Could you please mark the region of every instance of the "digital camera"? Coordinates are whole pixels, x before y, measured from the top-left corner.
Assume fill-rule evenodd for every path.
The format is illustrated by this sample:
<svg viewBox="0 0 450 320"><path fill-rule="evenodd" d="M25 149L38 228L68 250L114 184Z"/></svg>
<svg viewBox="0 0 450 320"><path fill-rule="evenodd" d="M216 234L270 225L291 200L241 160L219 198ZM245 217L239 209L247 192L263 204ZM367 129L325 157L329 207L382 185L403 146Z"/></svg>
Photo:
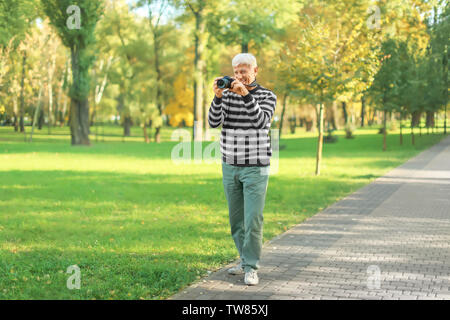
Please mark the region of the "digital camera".
<svg viewBox="0 0 450 320"><path fill-rule="evenodd" d="M217 79L217 84L218 88L222 89L229 88L230 88L231 84L235 79L232 78L228 76L224 76L224 77L218 80Z"/></svg>

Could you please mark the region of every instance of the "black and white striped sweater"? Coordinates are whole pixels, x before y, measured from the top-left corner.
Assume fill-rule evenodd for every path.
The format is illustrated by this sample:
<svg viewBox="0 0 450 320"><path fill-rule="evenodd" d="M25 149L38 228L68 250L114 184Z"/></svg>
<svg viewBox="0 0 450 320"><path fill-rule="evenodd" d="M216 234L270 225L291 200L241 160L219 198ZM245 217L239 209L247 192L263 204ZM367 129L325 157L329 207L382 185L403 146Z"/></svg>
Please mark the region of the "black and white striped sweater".
<svg viewBox="0 0 450 320"><path fill-rule="evenodd" d="M269 134L270 126L273 115L275 111L277 98L275 94L270 90L258 85L255 89L251 90L249 94L244 96L231 92L227 89L223 91L222 98L215 96L211 104L208 115L208 121L211 128L216 128L222 125L220 141L220 147L223 161L229 164L237 166L269 166L272 152Z"/></svg>

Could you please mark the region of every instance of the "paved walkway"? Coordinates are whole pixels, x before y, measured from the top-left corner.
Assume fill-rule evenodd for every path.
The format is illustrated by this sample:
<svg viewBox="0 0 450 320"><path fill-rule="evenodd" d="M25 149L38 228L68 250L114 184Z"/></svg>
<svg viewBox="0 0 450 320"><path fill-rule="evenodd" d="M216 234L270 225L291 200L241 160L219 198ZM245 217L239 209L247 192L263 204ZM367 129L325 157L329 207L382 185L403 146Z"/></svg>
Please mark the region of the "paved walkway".
<svg viewBox="0 0 450 320"><path fill-rule="evenodd" d="M231 264L181 291L170 299L347 299L450 299L450 135L439 143L369 184L265 244L263 251L259 273L260 282L259 286L246 286L241 275L233 276L226 273Z"/></svg>

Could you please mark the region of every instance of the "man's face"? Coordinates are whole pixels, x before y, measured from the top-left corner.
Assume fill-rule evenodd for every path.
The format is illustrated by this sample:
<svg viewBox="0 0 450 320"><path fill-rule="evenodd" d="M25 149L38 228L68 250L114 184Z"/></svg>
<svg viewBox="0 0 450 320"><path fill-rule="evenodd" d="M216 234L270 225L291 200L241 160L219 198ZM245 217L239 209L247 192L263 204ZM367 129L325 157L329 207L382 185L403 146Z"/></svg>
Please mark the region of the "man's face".
<svg viewBox="0 0 450 320"><path fill-rule="evenodd" d="M245 85L247 85L253 82L256 78L258 67L256 67L252 68L251 66L244 64L240 64L232 69L234 69L234 77Z"/></svg>

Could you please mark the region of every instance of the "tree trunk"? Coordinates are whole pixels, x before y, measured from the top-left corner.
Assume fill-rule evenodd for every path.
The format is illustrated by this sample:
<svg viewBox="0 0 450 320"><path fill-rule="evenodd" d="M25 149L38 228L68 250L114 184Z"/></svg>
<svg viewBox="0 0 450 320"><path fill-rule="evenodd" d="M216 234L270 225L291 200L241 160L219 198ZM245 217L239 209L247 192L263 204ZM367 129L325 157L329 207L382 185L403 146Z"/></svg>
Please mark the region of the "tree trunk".
<svg viewBox="0 0 450 320"><path fill-rule="evenodd" d="M82 52L75 47L71 47L71 53L72 61L73 87L70 102L70 130L72 138L72 145L91 145L89 138L89 103L86 90L85 78L87 74L86 66L80 63Z"/></svg>
<svg viewBox="0 0 450 320"><path fill-rule="evenodd" d="M305 120L306 129L305 127L306 132L310 132L313 131L313 124L314 124L313 120Z"/></svg>
<svg viewBox="0 0 450 320"><path fill-rule="evenodd" d="M205 38L207 35L205 31L206 27L206 23L203 16L203 8L198 11L194 12L196 22L195 41L195 47L194 90L194 125L193 129L194 141L202 141L202 130L203 126L202 122L203 92L203 77L204 65L205 63L204 58Z"/></svg>
<svg viewBox="0 0 450 320"><path fill-rule="evenodd" d="M40 109L38 116L38 129L41 130L42 130L42 128L44 124L44 113L43 109Z"/></svg>
<svg viewBox="0 0 450 320"><path fill-rule="evenodd" d="M203 119L204 133L205 141L210 141L211 139L210 134L210 130L209 123L207 119L208 111L209 106L205 103L203 105L204 109L203 110ZM206 102L207 100L207 92L208 88L206 82L204 85L204 91L203 89L204 94L203 101Z"/></svg>
<svg viewBox="0 0 450 320"><path fill-rule="evenodd" d="M361 127L364 127L365 117L365 98L366 97L362 96L361 101Z"/></svg>
<svg viewBox="0 0 450 320"><path fill-rule="evenodd" d="M372 126L375 120L375 110L373 108L369 108L368 117L368 125L371 126ZM370 112L371 111L373 112Z"/></svg>
<svg viewBox="0 0 450 320"><path fill-rule="evenodd" d="M348 115L346 107L346 102L342 102L342 106L343 110L344 121L345 125L348 123Z"/></svg>
<svg viewBox="0 0 450 320"><path fill-rule="evenodd" d="M22 67L22 73L21 84L20 103L20 112L19 110L20 116L20 132L24 132L25 131L24 126L24 107L25 109L24 102L24 90L25 70L26 62L27 58L25 50L23 54Z"/></svg>
<svg viewBox="0 0 450 320"><path fill-rule="evenodd" d="M419 126L421 117L422 112L418 110L412 113L411 123L411 127Z"/></svg>
<svg viewBox="0 0 450 320"><path fill-rule="evenodd" d="M13 106L14 124L14 131L17 132L19 131L18 111L17 101L17 97L15 96L12 97L13 101Z"/></svg>
<svg viewBox="0 0 450 320"><path fill-rule="evenodd" d="M383 113L384 114L383 121L383 126L384 130L383 135L383 151L386 151L386 140L387 132L386 123L387 113L385 109Z"/></svg>
<svg viewBox="0 0 450 320"><path fill-rule="evenodd" d="M51 132L52 119L53 107L53 90L51 80L49 80L48 87L48 100L49 98L48 105L48 133L50 136Z"/></svg>
<svg viewBox="0 0 450 320"><path fill-rule="evenodd" d="M422 134L422 132L421 128L422 130L421 123L421 116L419 119L419 125L418 123L419 129L419 135L421 138Z"/></svg>
<svg viewBox="0 0 450 320"><path fill-rule="evenodd" d="M113 56L110 56L106 64L105 72L101 85L100 85L96 83L95 85L94 96L93 103L94 101L93 111L92 113L90 122L91 126L93 126L95 121L95 117L97 112L97 107L98 105L101 101L107 82L107 78L108 72L111 66L113 58ZM100 70L102 70L104 64L102 59Z"/></svg>
<svg viewBox="0 0 450 320"><path fill-rule="evenodd" d="M58 92L58 96L55 102L54 120L54 124L55 128L59 124L60 120L59 113L60 115L59 105L60 107L60 101L61 97L60 96L60 92Z"/></svg>
<svg viewBox="0 0 450 320"><path fill-rule="evenodd" d="M444 109L444 134L447 134L447 104L445 104Z"/></svg>
<svg viewBox="0 0 450 320"><path fill-rule="evenodd" d="M90 145L89 134L89 104L85 90L85 79L87 72L86 67L80 63L81 52L76 48L72 47L71 50L72 65L73 81L73 88L71 96L70 115L71 141L72 145Z"/></svg>
<svg viewBox="0 0 450 320"><path fill-rule="evenodd" d="M289 117L289 122L290 130L291 134L295 134L296 129L297 125L297 120L295 114ZM302 119L303 121L303 118Z"/></svg>
<svg viewBox="0 0 450 320"><path fill-rule="evenodd" d="M52 62L48 64L48 97L49 101L48 108L48 134L51 134L51 129L53 118L53 79L56 62L56 48L53 54L52 58Z"/></svg>
<svg viewBox="0 0 450 320"><path fill-rule="evenodd" d="M160 143L161 142L160 138L161 140L160 135L160 131L161 127L156 127L155 130L155 141L156 143Z"/></svg>
<svg viewBox="0 0 450 320"><path fill-rule="evenodd" d="M427 128L432 127L432 129L435 125L434 114L436 114L432 111L426 111L426 124Z"/></svg>
<svg viewBox="0 0 450 320"><path fill-rule="evenodd" d="M60 126L63 127L65 124L65 120L66 122L65 118L67 110L67 103L68 101L67 96L64 96L64 100L63 109L61 113L61 122Z"/></svg>
<svg viewBox="0 0 450 320"><path fill-rule="evenodd" d="M41 82L39 85L40 88L38 97L38 101L34 115L33 119L31 132L30 137L30 142L32 142L32 138L34 131L35 126L38 120L38 115L40 112L41 98L42 96L43 86Z"/></svg>
<svg viewBox="0 0 450 320"><path fill-rule="evenodd" d="M96 105L94 100L93 111L91 115L90 124L90 126L94 126L96 113L97 106Z"/></svg>
<svg viewBox="0 0 450 320"><path fill-rule="evenodd" d="M443 89L443 93L444 101L443 99L444 105L444 134L447 134L447 115L448 95L448 90L449 86L448 79L448 71L449 73L448 66L448 48L446 43L445 46L442 59L443 71L442 76L443 74L443 82L444 84Z"/></svg>
<svg viewBox="0 0 450 320"><path fill-rule="evenodd" d="M331 106L331 110L330 115L328 118L331 125L334 130L338 130L337 119L337 102L335 101L333 101Z"/></svg>
<svg viewBox="0 0 450 320"><path fill-rule="evenodd" d="M163 113L162 108L162 92L161 88L162 74L160 66L159 58L161 57L159 56L160 50L160 39L158 34L158 30L156 27L153 32L154 38L154 47L155 65L155 69L157 77L156 80L156 102L159 115L161 118ZM157 127L155 133L155 141L159 143L160 141L160 127ZM158 123L162 123L160 122L158 121Z"/></svg>
<svg viewBox="0 0 450 320"><path fill-rule="evenodd" d="M124 120L123 124L124 128L124 136L130 136L130 130L132 123L132 121L131 116L127 115L125 117L124 115Z"/></svg>
<svg viewBox="0 0 450 320"><path fill-rule="evenodd" d="M248 41L243 41L241 45L241 52L244 53L248 53Z"/></svg>
<svg viewBox="0 0 450 320"><path fill-rule="evenodd" d="M63 74L58 86L58 95L55 106L55 126L62 126L60 122L64 122L64 120L61 116L61 102L63 90L63 88L66 76L67 74L68 62L67 60L64 70Z"/></svg>
<svg viewBox="0 0 450 320"><path fill-rule="evenodd" d="M150 141L150 140L147 133L147 124L145 120L144 119L143 130L145 143L149 143Z"/></svg>
<svg viewBox="0 0 450 320"><path fill-rule="evenodd" d="M279 135L279 139L281 139L283 125L285 112L286 108L287 99L288 95L286 92L283 97L283 105L281 115L280 122Z"/></svg>
<svg viewBox="0 0 450 320"><path fill-rule="evenodd" d="M402 124L400 121L400 145L403 145L403 141L402 130Z"/></svg>
<svg viewBox="0 0 450 320"><path fill-rule="evenodd" d="M87 99L79 100L72 98L70 108L70 125L72 138L71 141L72 145L85 145L89 146L90 144L88 128L89 122L89 107Z"/></svg>
<svg viewBox="0 0 450 320"><path fill-rule="evenodd" d="M319 117L318 126L319 131L318 140L317 152L316 163L316 169L315 173L316 175L320 175L320 165L322 156L323 136L323 104L322 101L319 107L319 114L318 119Z"/></svg>

